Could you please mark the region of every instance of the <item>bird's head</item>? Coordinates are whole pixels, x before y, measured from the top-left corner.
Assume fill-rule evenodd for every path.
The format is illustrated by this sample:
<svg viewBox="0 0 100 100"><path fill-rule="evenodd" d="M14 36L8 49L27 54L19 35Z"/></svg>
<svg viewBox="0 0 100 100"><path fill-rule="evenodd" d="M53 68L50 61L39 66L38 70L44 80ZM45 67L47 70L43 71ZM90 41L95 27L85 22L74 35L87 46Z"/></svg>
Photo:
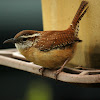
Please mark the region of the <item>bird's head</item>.
<svg viewBox="0 0 100 100"><path fill-rule="evenodd" d="M41 34L36 31L30 30L24 30L16 34L14 38L8 39L3 42L4 43L14 43L18 50L19 49L25 49L30 47L35 44L33 43L36 43L37 37L41 36L39 35Z"/></svg>

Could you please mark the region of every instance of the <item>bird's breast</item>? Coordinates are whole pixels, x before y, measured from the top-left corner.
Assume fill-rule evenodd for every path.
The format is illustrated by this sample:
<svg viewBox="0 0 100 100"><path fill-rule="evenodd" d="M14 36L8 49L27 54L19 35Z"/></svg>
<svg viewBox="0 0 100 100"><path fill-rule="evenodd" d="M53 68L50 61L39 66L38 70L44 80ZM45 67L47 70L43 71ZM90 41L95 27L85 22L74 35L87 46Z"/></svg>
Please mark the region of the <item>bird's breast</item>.
<svg viewBox="0 0 100 100"><path fill-rule="evenodd" d="M63 49L59 49L58 47L58 49L54 49L46 52L42 51L41 52L38 48L32 47L22 50L18 50L22 53L21 54L25 56L27 60L32 62L38 65L42 66L46 68L50 68L50 69L59 67L64 63L67 58L72 59L74 53L76 48L76 43L74 44L70 47L67 48L67 47Z"/></svg>

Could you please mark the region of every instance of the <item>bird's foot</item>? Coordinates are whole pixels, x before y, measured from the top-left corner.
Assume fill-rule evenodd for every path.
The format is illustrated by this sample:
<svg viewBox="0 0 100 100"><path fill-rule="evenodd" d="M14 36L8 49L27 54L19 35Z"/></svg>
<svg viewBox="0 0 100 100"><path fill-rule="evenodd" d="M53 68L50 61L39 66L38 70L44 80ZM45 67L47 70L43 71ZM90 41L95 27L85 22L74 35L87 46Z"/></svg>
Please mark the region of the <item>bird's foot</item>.
<svg viewBox="0 0 100 100"><path fill-rule="evenodd" d="M55 74L55 78L57 81L59 73L62 71L65 65L69 60L69 58L67 58L67 59L64 63L60 68L60 69L57 70Z"/></svg>
<svg viewBox="0 0 100 100"><path fill-rule="evenodd" d="M54 75L54 76L57 81L59 73L62 72L62 68L61 68L57 70L56 71Z"/></svg>
<svg viewBox="0 0 100 100"><path fill-rule="evenodd" d="M43 77L44 75L44 73L46 68L43 67L39 69L39 71L42 75Z"/></svg>

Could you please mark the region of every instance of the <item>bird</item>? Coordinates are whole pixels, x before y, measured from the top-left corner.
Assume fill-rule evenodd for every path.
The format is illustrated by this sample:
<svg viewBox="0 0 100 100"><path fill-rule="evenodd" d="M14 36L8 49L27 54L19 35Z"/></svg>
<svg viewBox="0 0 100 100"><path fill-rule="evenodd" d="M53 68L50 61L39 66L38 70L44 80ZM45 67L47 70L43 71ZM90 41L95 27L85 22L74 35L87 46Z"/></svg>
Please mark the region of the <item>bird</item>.
<svg viewBox="0 0 100 100"><path fill-rule="evenodd" d="M44 69L56 69L55 76L56 80L59 74L63 69L66 64L72 59L75 53L77 47L77 43L82 42L82 40L80 40L78 36L79 28L79 23L82 18L87 11L88 7L87 5L88 3L87 1L83 0L80 5L72 21L72 22L67 29L63 30L59 30L43 31L29 30L25 30L21 31L14 36L14 38L8 39L3 42L6 43L10 43L8 42L14 43L19 52L29 61L34 63L35 64L39 65L43 67L41 72L43 76Z"/></svg>

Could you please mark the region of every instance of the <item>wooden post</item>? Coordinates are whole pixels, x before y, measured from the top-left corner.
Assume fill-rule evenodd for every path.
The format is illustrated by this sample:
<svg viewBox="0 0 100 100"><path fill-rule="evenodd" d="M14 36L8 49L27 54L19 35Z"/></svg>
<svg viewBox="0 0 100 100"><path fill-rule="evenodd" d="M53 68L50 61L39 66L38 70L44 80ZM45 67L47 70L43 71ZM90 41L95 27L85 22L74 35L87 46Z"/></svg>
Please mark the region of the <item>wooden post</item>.
<svg viewBox="0 0 100 100"><path fill-rule="evenodd" d="M89 3L89 8L86 14L82 19L80 23L80 25L79 38L83 40L83 42L78 44L76 52L74 57L69 63L67 66L72 66L70 65L76 66L81 65L85 67L99 68L100 66L100 0L87 0ZM43 20L44 30L60 30L67 29L69 25L70 25L73 18L82 0L42 0L42 8Z"/></svg>

